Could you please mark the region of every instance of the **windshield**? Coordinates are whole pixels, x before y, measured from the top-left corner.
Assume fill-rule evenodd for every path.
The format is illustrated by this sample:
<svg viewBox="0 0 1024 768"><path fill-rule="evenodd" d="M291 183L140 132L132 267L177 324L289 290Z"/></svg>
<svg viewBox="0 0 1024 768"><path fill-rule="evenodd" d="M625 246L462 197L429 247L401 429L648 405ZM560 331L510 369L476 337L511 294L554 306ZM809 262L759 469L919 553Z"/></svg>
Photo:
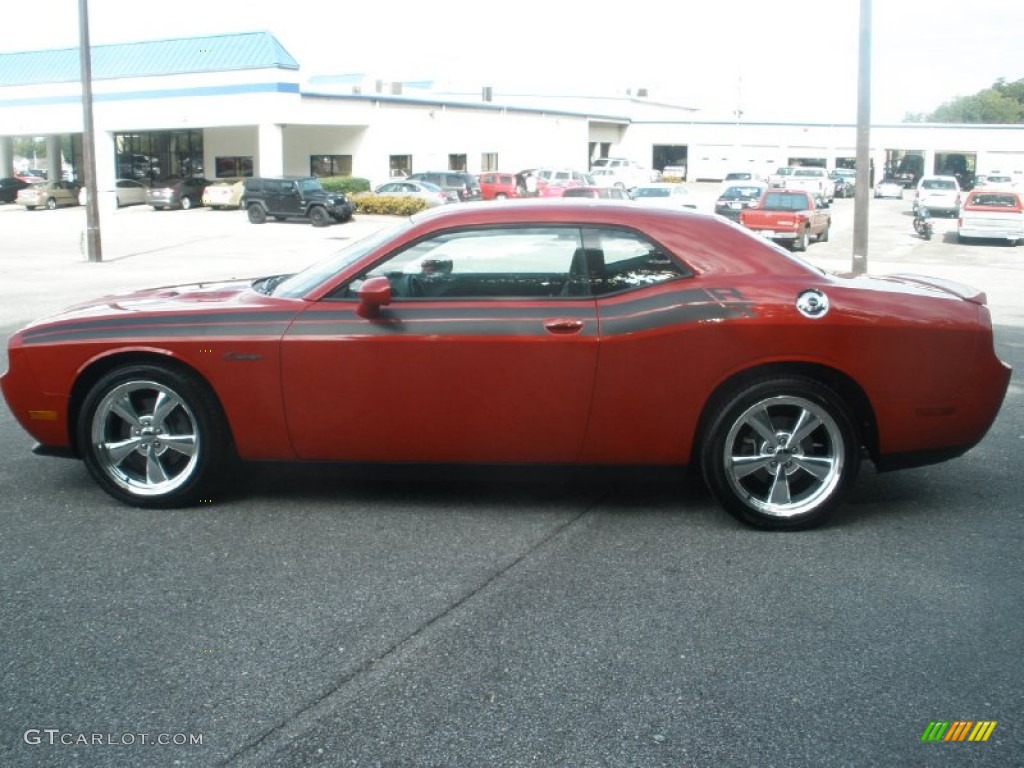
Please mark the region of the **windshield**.
<svg viewBox="0 0 1024 768"><path fill-rule="evenodd" d="M306 192L311 191L321 191L322 189L321 185L318 180L311 178L298 181L299 190Z"/></svg>
<svg viewBox="0 0 1024 768"><path fill-rule="evenodd" d="M414 225L410 219L405 219L397 224L387 227L349 245L329 258L287 278L274 287L270 295L285 298L301 298L325 281L343 270L388 240L400 234Z"/></svg>

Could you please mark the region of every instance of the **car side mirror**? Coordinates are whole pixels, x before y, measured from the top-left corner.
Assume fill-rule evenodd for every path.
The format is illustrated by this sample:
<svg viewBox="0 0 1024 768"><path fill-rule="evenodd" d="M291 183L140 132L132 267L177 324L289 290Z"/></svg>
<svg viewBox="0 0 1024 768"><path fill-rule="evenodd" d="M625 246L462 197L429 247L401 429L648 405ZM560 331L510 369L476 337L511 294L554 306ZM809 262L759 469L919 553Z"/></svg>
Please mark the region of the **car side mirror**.
<svg viewBox="0 0 1024 768"><path fill-rule="evenodd" d="M381 307L389 305L392 299L392 295L390 283L387 277L379 276L368 279L362 284L357 293L359 300L355 312L359 317L366 319L374 319L379 316Z"/></svg>

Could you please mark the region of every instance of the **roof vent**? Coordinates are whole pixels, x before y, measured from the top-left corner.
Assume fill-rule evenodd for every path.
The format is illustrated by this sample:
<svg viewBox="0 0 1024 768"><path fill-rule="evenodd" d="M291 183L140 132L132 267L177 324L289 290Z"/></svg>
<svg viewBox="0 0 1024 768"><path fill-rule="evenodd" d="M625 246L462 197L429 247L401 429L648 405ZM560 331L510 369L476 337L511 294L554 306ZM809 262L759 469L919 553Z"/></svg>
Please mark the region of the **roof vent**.
<svg viewBox="0 0 1024 768"><path fill-rule="evenodd" d="M490 86L484 86L482 90L482 101L487 102L493 101L493 88Z"/></svg>

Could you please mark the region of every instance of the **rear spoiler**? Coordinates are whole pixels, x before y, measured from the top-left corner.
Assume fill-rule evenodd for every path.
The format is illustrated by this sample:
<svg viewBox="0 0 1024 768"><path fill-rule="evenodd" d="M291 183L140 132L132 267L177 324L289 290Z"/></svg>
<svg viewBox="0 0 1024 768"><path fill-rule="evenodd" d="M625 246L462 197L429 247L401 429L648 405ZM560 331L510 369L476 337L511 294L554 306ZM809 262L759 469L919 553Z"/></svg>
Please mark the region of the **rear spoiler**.
<svg viewBox="0 0 1024 768"><path fill-rule="evenodd" d="M987 305L987 295L985 291L951 280L930 276L915 274L896 274L889 276L903 281L933 288L952 294L966 301L981 305Z"/></svg>

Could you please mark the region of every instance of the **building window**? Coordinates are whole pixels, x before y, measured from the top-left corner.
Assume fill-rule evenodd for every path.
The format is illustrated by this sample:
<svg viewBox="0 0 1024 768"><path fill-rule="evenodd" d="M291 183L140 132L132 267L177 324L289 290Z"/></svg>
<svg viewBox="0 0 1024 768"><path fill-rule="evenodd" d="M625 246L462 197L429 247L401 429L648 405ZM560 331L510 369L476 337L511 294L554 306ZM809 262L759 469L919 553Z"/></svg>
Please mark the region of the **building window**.
<svg viewBox="0 0 1024 768"><path fill-rule="evenodd" d="M117 166L117 176L122 178L149 179L198 176L203 174L203 131L177 131L145 132L134 134L114 134Z"/></svg>
<svg viewBox="0 0 1024 768"><path fill-rule="evenodd" d="M250 177L254 175L253 166L253 156L227 156L227 157L215 157L215 178Z"/></svg>
<svg viewBox="0 0 1024 768"><path fill-rule="evenodd" d="M449 154L448 170L465 172L467 169L467 156L464 154Z"/></svg>
<svg viewBox="0 0 1024 768"><path fill-rule="evenodd" d="M391 155L389 158L389 177L394 178L409 176L412 172L412 155Z"/></svg>
<svg viewBox="0 0 1024 768"><path fill-rule="evenodd" d="M316 155L310 157L310 174L315 177L336 176L351 176L352 172L352 155Z"/></svg>
<svg viewBox="0 0 1024 768"><path fill-rule="evenodd" d="M499 169L498 164L498 153L483 153L481 157L481 171L495 171Z"/></svg>

